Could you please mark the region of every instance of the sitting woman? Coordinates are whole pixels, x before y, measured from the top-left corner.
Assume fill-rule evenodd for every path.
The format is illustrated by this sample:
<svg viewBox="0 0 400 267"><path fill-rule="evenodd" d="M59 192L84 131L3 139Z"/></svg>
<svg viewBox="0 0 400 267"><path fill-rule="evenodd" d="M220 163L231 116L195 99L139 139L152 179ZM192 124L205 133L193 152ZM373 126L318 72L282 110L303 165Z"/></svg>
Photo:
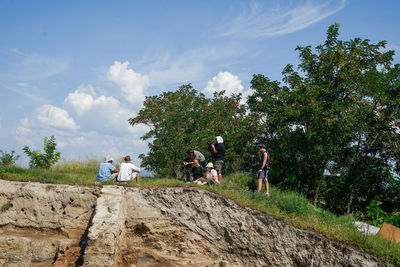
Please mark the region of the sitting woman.
<svg viewBox="0 0 400 267"><path fill-rule="evenodd" d="M137 167L133 164L130 162L132 161L130 156L128 155L123 158L123 161L120 166L120 171L118 176L117 179L118 182L127 182L133 179L134 178L136 178L136 182L139 183L139 176L140 168Z"/></svg>
<svg viewBox="0 0 400 267"><path fill-rule="evenodd" d="M214 167L212 163L208 163L206 166L206 169L205 178L201 178L196 181L197 184L203 185L207 184L212 185L219 185L218 174Z"/></svg>

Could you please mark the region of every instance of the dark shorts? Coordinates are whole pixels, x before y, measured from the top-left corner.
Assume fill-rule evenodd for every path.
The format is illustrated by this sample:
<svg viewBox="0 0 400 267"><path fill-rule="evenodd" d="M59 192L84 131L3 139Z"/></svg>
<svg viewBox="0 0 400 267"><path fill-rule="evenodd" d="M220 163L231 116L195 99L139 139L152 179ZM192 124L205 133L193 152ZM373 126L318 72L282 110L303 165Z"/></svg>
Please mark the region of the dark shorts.
<svg viewBox="0 0 400 267"><path fill-rule="evenodd" d="M221 174L222 172L222 166L224 163L224 161L222 160L217 160L216 162L215 160L214 169L218 172L216 173Z"/></svg>
<svg viewBox="0 0 400 267"><path fill-rule="evenodd" d="M263 170L261 170L263 171L258 173L258 178L261 179L268 179L268 173L269 171L265 169Z"/></svg>

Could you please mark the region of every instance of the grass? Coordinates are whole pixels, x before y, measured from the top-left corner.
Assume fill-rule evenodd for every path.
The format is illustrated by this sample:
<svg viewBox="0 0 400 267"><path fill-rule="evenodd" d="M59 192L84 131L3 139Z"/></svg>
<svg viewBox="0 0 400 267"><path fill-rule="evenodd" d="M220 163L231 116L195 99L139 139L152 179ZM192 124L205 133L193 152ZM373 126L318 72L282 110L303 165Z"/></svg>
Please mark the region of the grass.
<svg viewBox="0 0 400 267"><path fill-rule="evenodd" d="M361 249L376 256L386 262L400 266L400 245L386 240L378 236L367 236L357 231L352 223L355 219L350 216L337 216L325 210L313 206L310 201L298 193L290 191L283 191L271 185L270 192L271 196L267 199L264 194L256 191L256 180L254 176L243 174L235 174L223 177L222 186L202 186L202 188L216 193L233 200L242 205L263 212L268 216L272 216L289 224L303 229L312 230L325 236L330 239L336 240ZM85 162L71 162L56 166L49 170L37 169L26 169L18 167L0 167L0 179L19 181L33 181L58 184L76 184L89 185L94 184L99 162L95 161L87 161ZM175 179L159 179L142 177L138 186L135 182L130 182L122 186L159 187L192 187L197 185L183 183ZM110 181L102 184L109 184L122 185L116 182Z"/></svg>

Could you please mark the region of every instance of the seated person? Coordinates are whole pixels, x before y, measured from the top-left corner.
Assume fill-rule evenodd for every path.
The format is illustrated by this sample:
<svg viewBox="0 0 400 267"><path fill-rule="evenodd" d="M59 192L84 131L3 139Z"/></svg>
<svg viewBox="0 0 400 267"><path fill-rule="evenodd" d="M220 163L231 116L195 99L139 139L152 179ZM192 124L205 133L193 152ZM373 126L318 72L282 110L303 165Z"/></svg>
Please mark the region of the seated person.
<svg viewBox="0 0 400 267"><path fill-rule="evenodd" d="M105 159L105 161L100 164L97 175L96 180L101 182L102 181L107 181L114 180L118 175L118 170L112 165L113 159L111 156L106 156Z"/></svg>
<svg viewBox="0 0 400 267"><path fill-rule="evenodd" d="M130 162L132 161L130 156L128 155L123 158L123 161L120 166L120 172L117 179L118 182L127 182L133 179L134 178L136 178L136 182L139 183L139 181L140 175L139 177L140 168L137 167L133 164Z"/></svg>
<svg viewBox="0 0 400 267"><path fill-rule="evenodd" d="M191 172L192 174L190 178L192 182L196 182L199 178L203 177L204 169L200 164L198 160L195 159L194 162L194 166L192 168Z"/></svg>
<svg viewBox="0 0 400 267"><path fill-rule="evenodd" d="M208 184L211 185L219 185L218 174L214 167L212 163L208 163L206 166L207 172L206 170L205 177L206 178L202 178L198 179L196 183L202 185Z"/></svg>

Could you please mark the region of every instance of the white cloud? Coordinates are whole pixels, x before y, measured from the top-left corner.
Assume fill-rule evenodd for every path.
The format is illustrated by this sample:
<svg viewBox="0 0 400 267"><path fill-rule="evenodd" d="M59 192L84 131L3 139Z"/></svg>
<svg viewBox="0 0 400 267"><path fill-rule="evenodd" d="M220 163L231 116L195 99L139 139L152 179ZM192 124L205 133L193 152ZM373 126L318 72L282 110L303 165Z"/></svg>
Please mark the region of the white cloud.
<svg viewBox="0 0 400 267"><path fill-rule="evenodd" d="M92 108L94 100L93 96L95 96L95 93L93 88L90 84L86 87L82 85L80 85L77 90L76 90L72 93L70 93L64 101L65 104L70 107L80 116L81 116Z"/></svg>
<svg viewBox="0 0 400 267"><path fill-rule="evenodd" d="M134 134L145 134L143 133L149 129L140 126L140 125L133 127L128 124L128 119L136 116L135 112L113 96L98 95L95 90L91 85L85 86L80 85L78 89L68 95L64 101L66 108L71 109L76 112L78 116L75 120L79 123L82 132L94 131L100 134L123 137L122 136Z"/></svg>
<svg viewBox="0 0 400 267"><path fill-rule="evenodd" d="M203 91L206 95L211 96L215 92L220 92L225 90L225 95L229 95L241 93L241 99L240 103L245 104L248 98L254 91L251 89L244 90L244 88L241 83L243 82L237 76L232 74L228 72L220 72L210 80L207 85Z"/></svg>
<svg viewBox="0 0 400 267"><path fill-rule="evenodd" d="M109 80L115 83L119 87L122 92L122 96L129 102L133 104L142 104L145 98L146 93L149 85L149 81L148 77L135 72L131 69L128 69L129 61L122 63L116 60L113 65L109 69L107 76Z"/></svg>
<svg viewBox="0 0 400 267"><path fill-rule="evenodd" d="M70 117L67 111L63 109L62 109L48 104L38 107L35 112L37 120L43 125L54 127L59 129L68 130L75 130L79 128L79 126L75 123L74 119Z"/></svg>
<svg viewBox="0 0 400 267"><path fill-rule="evenodd" d="M220 92L224 90L227 95L242 93L243 89L243 87L241 83L241 80L239 80L238 76L232 74L228 72L220 72L217 74L218 75L213 77L211 81L208 82L206 88L205 86L204 92L207 94L211 94L215 92Z"/></svg>
<svg viewBox="0 0 400 267"><path fill-rule="evenodd" d="M243 13L235 18L230 18L227 22L222 25L219 35L221 37L253 38L279 36L295 32L304 29L321 20L335 13L344 8L346 4L346 0L342 0L338 1L326 1L322 4L318 1L301 1L300 4L294 7L282 8L279 5L269 10L265 10L263 6L255 4L251 5L249 12L244 11Z"/></svg>
<svg viewBox="0 0 400 267"><path fill-rule="evenodd" d="M171 90L177 89L177 86L188 83L204 85L204 81L208 78L211 73L215 73L215 69L223 60L225 68L237 62L233 62L238 55L243 52L243 47L233 44L226 46L222 46L218 44L213 44L213 46L203 46L177 53L170 52L168 48L164 47L149 50L143 54L141 58L135 61L135 66L140 66L140 68L149 78L151 87L158 87L163 90Z"/></svg>

